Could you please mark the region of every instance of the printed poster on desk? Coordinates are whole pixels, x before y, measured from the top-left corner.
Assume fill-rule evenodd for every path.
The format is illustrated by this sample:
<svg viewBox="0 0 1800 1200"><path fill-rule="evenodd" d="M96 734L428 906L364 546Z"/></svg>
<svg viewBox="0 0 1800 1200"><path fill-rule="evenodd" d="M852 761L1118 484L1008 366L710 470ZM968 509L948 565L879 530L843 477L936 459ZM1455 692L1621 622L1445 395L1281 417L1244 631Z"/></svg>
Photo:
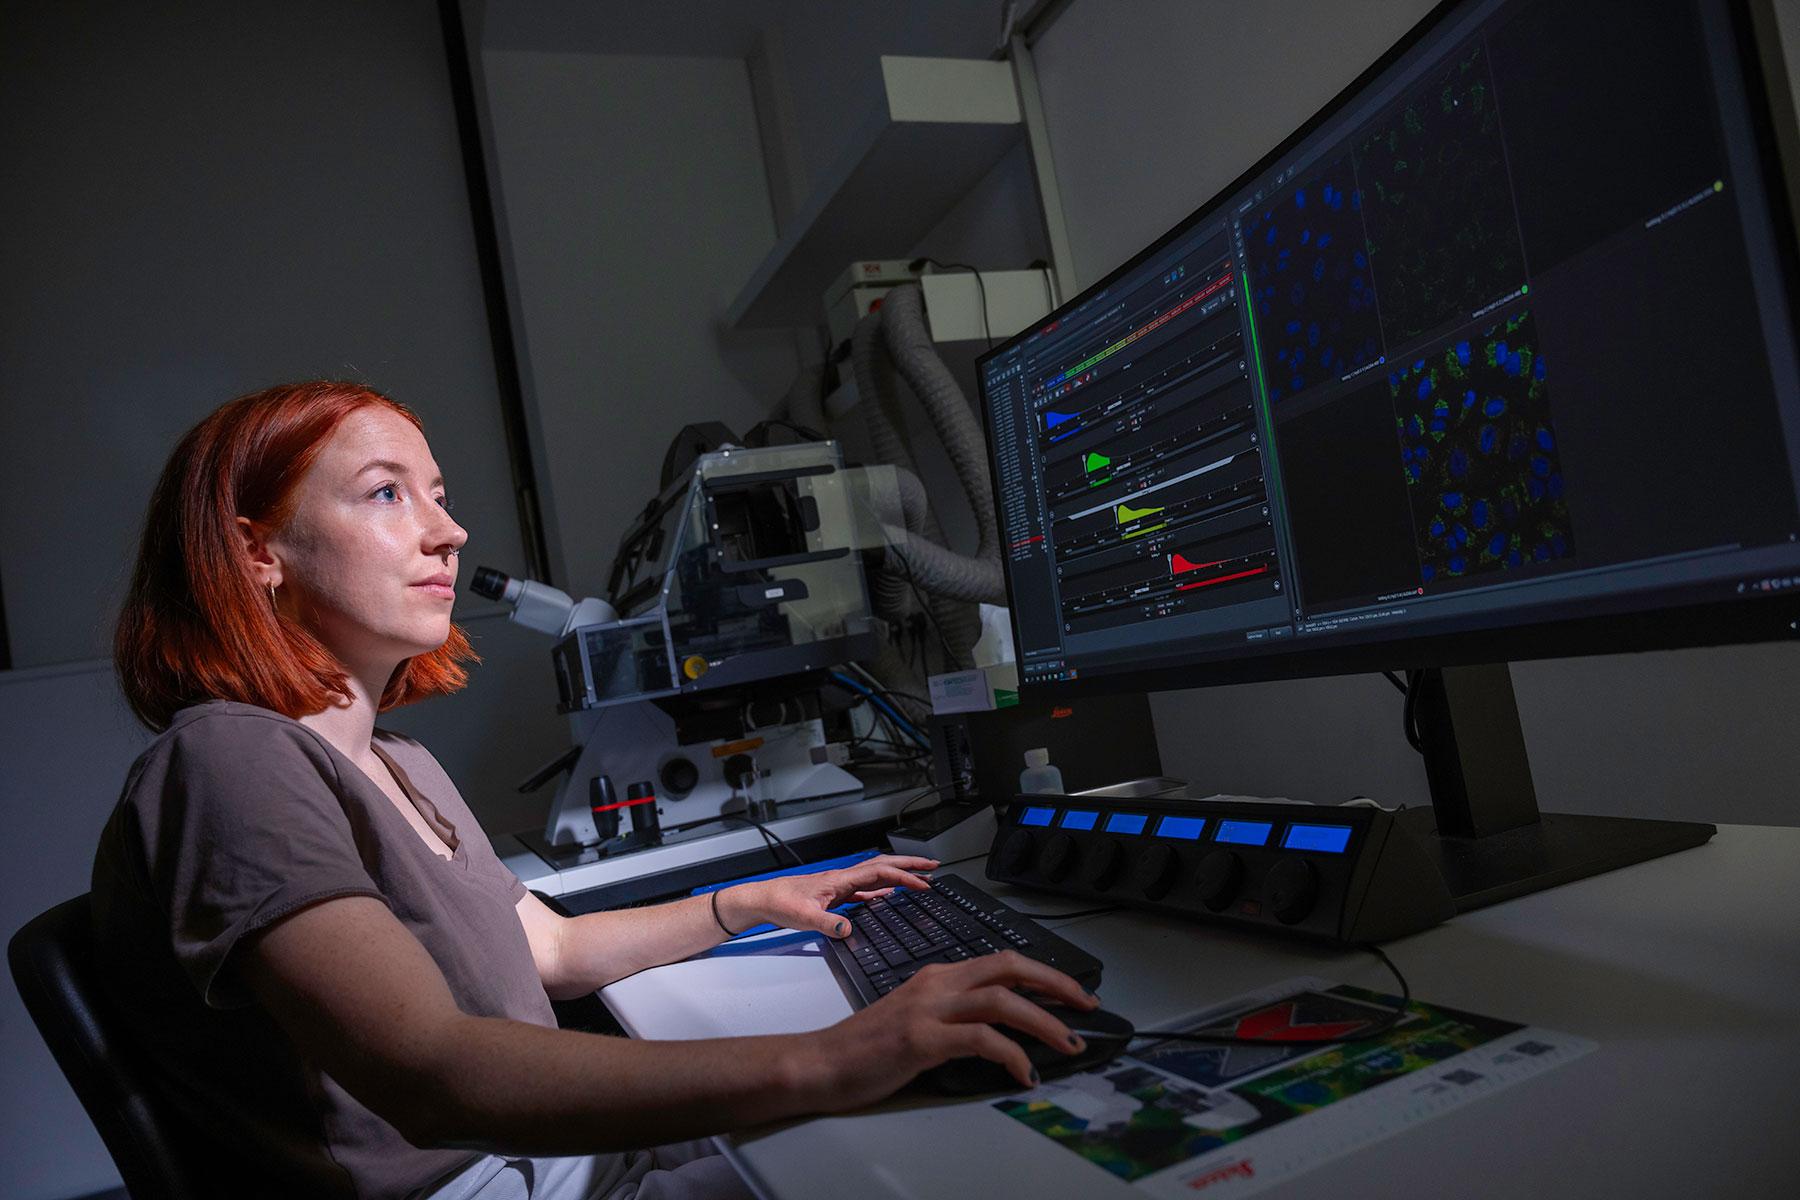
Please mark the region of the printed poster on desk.
<svg viewBox="0 0 1800 1200"><path fill-rule="evenodd" d="M1154 1041L1106 1065L994 1103L994 1108L1109 1173L1157 1197L1246 1196L1419 1123L1552 1069L1595 1048L1585 1039L1414 1000L1399 1023L1384 1037L1319 1045L1316 1038L1352 1034L1381 1020L1400 998L1307 977L1296 979L1164 1027L1190 1031L1227 1027L1244 1037L1315 1039L1295 1046Z"/></svg>

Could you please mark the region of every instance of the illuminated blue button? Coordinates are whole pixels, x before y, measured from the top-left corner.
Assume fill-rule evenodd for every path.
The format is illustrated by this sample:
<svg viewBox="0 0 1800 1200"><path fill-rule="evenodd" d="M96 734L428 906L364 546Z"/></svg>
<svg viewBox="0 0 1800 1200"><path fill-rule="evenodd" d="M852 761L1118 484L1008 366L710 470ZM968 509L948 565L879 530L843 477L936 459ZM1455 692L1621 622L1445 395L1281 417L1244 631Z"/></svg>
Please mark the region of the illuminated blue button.
<svg viewBox="0 0 1800 1200"><path fill-rule="evenodd" d="M1156 831L1159 837L1198 840L1205 826L1205 818L1164 816L1161 820Z"/></svg>
<svg viewBox="0 0 1800 1200"><path fill-rule="evenodd" d="M1029 826L1049 826L1056 810L1048 807L1027 807L1022 812L1019 819L1019 824Z"/></svg>
<svg viewBox="0 0 1800 1200"><path fill-rule="evenodd" d="M1346 850L1351 832L1350 827L1320 825L1292 824L1288 828L1282 842L1282 848L1327 853L1342 853Z"/></svg>
<svg viewBox="0 0 1800 1200"><path fill-rule="evenodd" d="M1099 813L1092 811L1069 810L1063 814L1062 827L1066 829L1085 830L1092 830L1095 826Z"/></svg>
<svg viewBox="0 0 1800 1200"><path fill-rule="evenodd" d="M1221 820L1218 824L1214 836L1216 842L1258 846L1265 845L1272 830L1272 823L1236 820Z"/></svg>
<svg viewBox="0 0 1800 1200"><path fill-rule="evenodd" d="M1141 834L1147 823L1147 816L1143 814L1123 813L1113 813L1107 818L1106 832L1133 835Z"/></svg>

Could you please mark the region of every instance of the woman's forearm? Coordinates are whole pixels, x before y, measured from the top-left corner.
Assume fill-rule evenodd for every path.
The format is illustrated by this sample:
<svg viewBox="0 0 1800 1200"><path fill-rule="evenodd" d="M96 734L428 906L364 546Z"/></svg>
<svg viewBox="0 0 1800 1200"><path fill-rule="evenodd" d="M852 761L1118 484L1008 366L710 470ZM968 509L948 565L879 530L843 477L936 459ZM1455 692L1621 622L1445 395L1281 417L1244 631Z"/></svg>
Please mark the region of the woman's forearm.
<svg viewBox="0 0 1800 1200"><path fill-rule="evenodd" d="M637 1148L715 1134L823 1109L829 1089L830 1067L820 1034L666 1042L643 1041L545 1028L509 1020L469 1017L446 1031L444 1078L434 1081L438 1098L413 1138L421 1144L519 1154L560 1155Z"/></svg>
<svg viewBox="0 0 1800 1200"><path fill-rule="evenodd" d="M617 980L657 965L678 961L725 941L725 933L712 915L710 895L703 895L654 906L589 914L567 919L562 931L556 981L547 990L553 999L561 1000L586 995ZM732 932L739 932L763 919L753 908L753 888L743 885L722 890L719 897L719 913Z"/></svg>

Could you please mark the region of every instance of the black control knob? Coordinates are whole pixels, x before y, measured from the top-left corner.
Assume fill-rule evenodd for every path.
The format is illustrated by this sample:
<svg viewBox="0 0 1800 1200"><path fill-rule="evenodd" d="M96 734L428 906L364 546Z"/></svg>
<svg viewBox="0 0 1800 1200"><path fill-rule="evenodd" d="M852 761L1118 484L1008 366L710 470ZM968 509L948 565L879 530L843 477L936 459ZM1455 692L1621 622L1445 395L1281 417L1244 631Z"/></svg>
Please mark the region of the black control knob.
<svg viewBox="0 0 1800 1200"><path fill-rule="evenodd" d="M1125 864L1124 847L1115 839L1105 839L1092 848L1083 867L1083 881L1092 890L1107 890L1117 881Z"/></svg>
<svg viewBox="0 0 1800 1200"><path fill-rule="evenodd" d="M1008 876L1022 874L1030 867L1035 851L1035 839L1028 831L1020 829L1015 829L1009 833L1002 845L999 857L999 865L1002 873Z"/></svg>
<svg viewBox="0 0 1800 1200"><path fill-rule="evenodd" d="M1242 886L1244 875L1244 864L1239 854L1217 848L1202 859L1196 871L1196 890L1201 901L1210 911L1219 912L1227 908L1236 897Z"/></svg>
<svg viewBox="0 0 1800 1200"><path fill-rule="evenodd" d="M664 764L660 769L659 776L664 792L673 797L684 796L694 790L699 781L699 771L692 761L684 757L676 757Z"/></svg>
<svg viewBox="0 0 1800 1200"><path fill-rule="evenodd" d="M1316 902L1318 886L1316 869L1308 860L1288 855L1280 859L1271 867L1265 880L1264 893L1269 908L1281 923L1292 925L1304 919L1312 910Z"/></svg>
<svg viewBox="0 0 1800 1200"><path fill-rule="evenodd" d="M1132 867L1131 882L1134 889L1150 900L1161 900L1170 892L1179 873L1180 861L1173 848L1166 845L1153 845L1140 855Z"/></svg>
<svg viewBox="0 0 1800 1200"><path fill-rule="evenodd" d="M1049 881L1060 881L1069 873L1077 856L1077 849L1074 839L1064 833L1055 833L1046 841L1040 856L1040 873Z"/></svg>

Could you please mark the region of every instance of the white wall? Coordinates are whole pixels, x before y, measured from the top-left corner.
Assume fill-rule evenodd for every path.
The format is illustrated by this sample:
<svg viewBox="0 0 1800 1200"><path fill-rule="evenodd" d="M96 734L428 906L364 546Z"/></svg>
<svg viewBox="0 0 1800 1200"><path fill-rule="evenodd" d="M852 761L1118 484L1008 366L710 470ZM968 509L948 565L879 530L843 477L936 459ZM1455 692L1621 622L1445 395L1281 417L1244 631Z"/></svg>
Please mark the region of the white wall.
<svg viewBox="0 0 1800 1200"><path fill-rule="evenodd" d="M8 5L0 19L0 264L0 563L14 666L86 660L109 654L111 620L128 579L145 502L168 451L186 428L233 395L284 380L322 376L362 378L419 409L453 494L484 550L516 556L519 542L461 159L435 7L427 0L371 5L342 0L302 5L195 0L178 8L108 4Z"/></svg>
<svg viewBox="0 0 1800 1200"><path fill-rule="evenodd" d="M557 583L573 594L603 594L607 569L626 525L658 490L658 468L670 440L684 423L722 420L741 434L785 388L798 365L787 333L724 333L718 316L776 238L745 65L741 60L487 50L483 56L493 140L519 310L543 446L540 482L554 511L560 570Z"/></svg>
<svg viewBox="0 0 1800 1200"><path fill-rule="evenodd" d="M324 375L362 378L418 408L477 551L516 563L520 543L441 31L432 0L381 3L194 0L179 7L75 2L0 8L0 560L15 669L0 677L0 935L87 887L95 838L146 735L127 713L103 657L151 484L180 433L231 395L281 380ZM432 745L489 829L503 831L541 822L545 799L516 799L511 785L566 745L545 640L482 613L493 605L458 600L458 614L486 661L463 696L429 702L384 719ZM21 1007L9 977L0 986L0 1195L28 1200L85 1194L118 1181L108 1156Z"/></svg>
<svg viewBox="0 0 1800 1200"><path fill-rule="evenodd" d="M1281 0L1261 5L1148 0L1128 4L1075 0L1037 42L1036 62L1078 277L1083 286L1095 281L1220 190L1333 96L1433 6L1426 0ZM1541 806L1554 810L1723 821L1800 824L1793 782L1800 774L1800 739L1794 735L1794 691L1800 683L1800 646L1781 644L1516 664L1513 677ZM1430 803L1420 761L1400 737L1400 696L1376 675L1189 691L1156 697L1155 710L1166 769L1219 790L1335 802L1357 792L1414 805ZM1795 71L1798 3L1780 0L1789 71Z"/></svg>

